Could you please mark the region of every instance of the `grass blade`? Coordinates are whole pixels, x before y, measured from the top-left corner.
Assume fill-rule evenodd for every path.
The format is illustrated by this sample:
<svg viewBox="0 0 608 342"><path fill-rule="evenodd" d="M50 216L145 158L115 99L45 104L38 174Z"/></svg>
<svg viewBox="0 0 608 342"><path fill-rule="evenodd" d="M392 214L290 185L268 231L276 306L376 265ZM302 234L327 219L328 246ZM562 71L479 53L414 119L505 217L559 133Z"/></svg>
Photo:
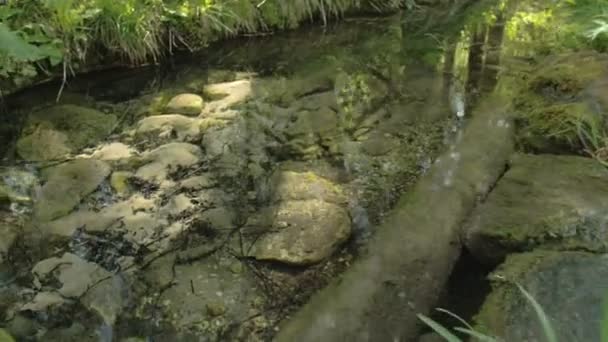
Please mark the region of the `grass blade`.
<svg viewBox="0 0 608 342"><path fill-rule="evenodd" d="M466 334L481 342L498 342L499 340L494 337L489 336L478 332L471 329L461 328L463 327L457 327L459 328L455 328L455 330Z"/></svg>
<svg viewBox="0 0 608 342"><path fill-rule="evenodd" d="M440 312L444 313L454 318L464 325L467 328L471 330L473 330L473 328L470 324L460 317L454 313L446 309L440 308L435 309Z"/></svg>
<svg viewBox="0 0 608 342"><path fill-rule="evenodd" d="M532 295L525 290L520 284L516 284L519 290L530 303L533 307L540 322L544 332L546 338L548 342L558 342L557 337L548 317L539 303L534 299Z"/></svg>
<svg viewBox="0 0 608 342"><path fill-rule="evenodd" d="M428 317L418 313L417 317L430 327L438 334L446 340L446 341L451 342L462 342L462 340L455 335L453 334L444 327L435 321Z"/></svg>

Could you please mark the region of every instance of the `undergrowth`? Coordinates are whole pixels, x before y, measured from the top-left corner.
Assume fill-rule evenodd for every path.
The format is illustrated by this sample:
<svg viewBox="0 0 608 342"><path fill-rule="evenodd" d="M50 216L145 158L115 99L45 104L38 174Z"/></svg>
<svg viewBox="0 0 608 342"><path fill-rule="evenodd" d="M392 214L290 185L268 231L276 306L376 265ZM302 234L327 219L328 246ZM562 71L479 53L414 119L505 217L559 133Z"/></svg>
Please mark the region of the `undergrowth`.
<svg viewBox="0 0 608 342"><path fill-rule="evenodd" d="M243 33L268 33L274 30L293 28L307 20L317 20L325 23L332 18L341 16L348 11L359 10L387 11L394 10L405 4L405 0L120 0L8 0L4 5L0 5L0 82L0 87L18 88L34 78L50 74L50 70L63 70L64 78L83 66L117 61L130 64L156 63L163 55L172 53L176 49L197 50L218 39Z"/></svg>

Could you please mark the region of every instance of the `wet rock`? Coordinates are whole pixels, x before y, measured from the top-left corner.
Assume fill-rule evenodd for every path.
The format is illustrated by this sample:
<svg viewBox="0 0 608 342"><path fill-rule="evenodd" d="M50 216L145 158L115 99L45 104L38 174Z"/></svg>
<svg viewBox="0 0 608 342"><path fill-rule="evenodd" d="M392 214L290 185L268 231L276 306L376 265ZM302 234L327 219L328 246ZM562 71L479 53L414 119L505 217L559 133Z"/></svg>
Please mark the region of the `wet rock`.
<svg viewBox="0 0 608 342"><path fill-rule="evenodd" d="M347 211L339 206L319 200L312 199L300 201L289 201L283 202L276 206L266 209L266 218L255 225L266 225L268 231L265 235L255 242L251 255L260 260L270 260L295 265L307 265L316 263L330 256L341 244L347 240L351 232L351 223Z"/></svg>
<svg viewBox="0 0 608 342"><path fill-rule="evenodd" d="M155 182L160 184L168 178L170 173L180 168L186 168L194 165L202 160L202 151L198 146L186 143L170 143L144 154L143 157L148 163L137 170L135 176L143 180L148 181Z"/></svg>
<svg viewBox="0 0 608 342"><path fill-rule="evenodd" d="M199 119L191 118L182 115L174 114L158 115L145 118L139 121L135 129L135 136L138 140L142 140L146 138L156 141L172 140L183 141L193 141L200 137L202 131L201 127L203 121Z"/></svg>
<svg viewBox="0 0 608 342"><path fill-rule="evenodd" d="M22 135L17 144L17 151L20 157L27 160L52 160L62 158L67 154L76 152L81 148L92 145L105 137L113 129L116 122L116 116L109 114L105 114L94 109L72 105L58 105L32 113L28 118Z"/></svg>
<svg viewBox="0 0 608 342"><path fill-rule="evenodd" d="M176 114L191 115L196 116L200 114L203 107L203 100L201 96L194 94L181 94L172 98L169 102L166 107L166 112Z"/></svg>
<svg viewBox="0 0 608 342"><path fill-rule="evenodd" d="M210 174L202 174L185 179L180 182L180 188L187 190L194 190L194 191L216 187L217 183Z"/></svg>
<svg viewBox="0 0 608 342"><path fill-rule="evenodd" d="M21 309L21 311L44 312L54 307L63 305L67 302L58 292L52 292L44 291L36 294L34 298L30 302L25 304Z"/></svg>
<svg viewBox="0 0 608 342"><path fill-rule="evenodd" d="M32 270L38 284L52 287L55 281L59 282L56 288L57 293L63 297L68 298L79 299L83 305L96 312L103 318L106 323L112 325L123 306L122 289L123 284L113 275L98 265L87 261L71 253L66 253L60 258L56 257L44 260L38 263Z"/></svg>
<svg viewBox="0 0 608 342"><path fill-rule="evenodd" d="M490 276L493 290L487 298L475 320L480 330L502 337L504 341L544 341L544 334L538 317L529 301L524 298L514 283L519 283L541 306L548 316L559 341L599 341L604 311L605 296L608 290L608 269L607 256L580 252L539 251L512 255Z"/></svg>
<svg viewBox="0 0 608 342"><path fill-rule="evenodd" d="M214 117L221 116L221 112L225 112L232 107L247 100L251 94L252 90L251 82L248 80L237 80L237 81L222 83L208 85L204 89L205 94L215 100L206 104L204 111L205 114Z"/></svg>
<svg viewBox="0 0 608 342"><path fill-rule="evenodd" d="M161 310L171 317L171 323L180 330L191 329L213 332L225 325L226 321L214 321L201 326L201 322L207 322L210 316L218 320L220 315L232 321L238 321L249 317L250 299L259 295L259 291L250 278L241 274L235 274L230 271L228 266L234 260L222 258L218 256L211 256L188 264L179 264L174 267L175 278L172 286L163 292L159 302L162 306Z"/></svg>
<svg viewBox="0 0 608 342"><path fill-rule="evenodd" d="M209 209L198 215L196 217L197 222L204 224L214 230L227 231L235 228L235 224L237 216L234 210L230 208L226 207L217 207Z"/></svg>
<svg viewBox="0 0 608 342"><path fill-rule="evenodd" d="M91 156L92 158L101 160L106 161L113 161L124 160L129 158L136 154L136 151L131 147L122 143L116 142L111 143L102 145L96 149Z"/></svg>
<svg viewBox="0 0 608 342"><path fill-rule="evenodd" d="M85 196L93 192L110 174L110 167L105 163L101 161L88 159L79 159L46 169L42 173L42 177L45 182L40 190L39 195L34 204L34 213L36 218L41 221L49 221L62 216L66 215L76 207Z"/></svg>
<svg viewBox="0 0 608 342"><path fill-rule="evenodd" d="M584 250L600 252L608 252L608 207L605 200L608 195L608 170L593 159L571 156L539 155L519 155L513 158L511 167L501 179L485 201L472 214L466 237L466 245L479 259L492 263L499 262L507 253L529 250L537 246L565 250Z"/></svg>
<svg viewBox="0 0 608 342"><path fill-rule="evenodd" d="M194 207L194 205L189 197L184 194L179 194L178 196L172 197L166 205L162 208L160 212L168 216L174 217L179 215L185 212Z"/></svg>
<svg viewBox="0 0 608 342"><path fill-rule="evenodd" d="M290 200L308 200L317 199L328 202L338 204L342 204L346 203L346 198L341 188L330 181L312 172L276 171L271 177L271 185L268 190L271 201L276 202Z"/></svg>
<svg viewBox="0 0 608 342"><path fill-rule="evenodd" d="M89 232L100 232L108 230L115 230L119 229L126 233L125 238L140 245L147 244L161 226L168 225L165 218L157 214L157 208L154 200L145 198L141 196L137 195L124 201L118 202L101 210L102 211L84 209L48 223L47 228L52 234L68 237L72 236L77 229L82 228Z"/></svg>

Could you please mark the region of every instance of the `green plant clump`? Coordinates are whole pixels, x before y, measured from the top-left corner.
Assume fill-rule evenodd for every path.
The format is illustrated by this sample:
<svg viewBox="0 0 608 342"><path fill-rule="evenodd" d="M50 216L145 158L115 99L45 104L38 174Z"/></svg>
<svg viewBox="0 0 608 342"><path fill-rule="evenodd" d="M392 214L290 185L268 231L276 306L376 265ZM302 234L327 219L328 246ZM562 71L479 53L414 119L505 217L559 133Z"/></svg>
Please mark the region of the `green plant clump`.
<svg viewBox="0 0 608 342"><path fill-rule="evenodd" d="M96 65L118 61L129 64L139 64L158 61L164 54L172 53L175 49L197 50L218 39L243 33L270 32L275 29L295 28L303 20L319 20L325 23L331 18L343 15L346 11L367 10L387 11L399 8L405 1L397 0L188 0L8 0L5 5L0 5L0 88L18 88L35 78L53 74L56 70L63 71L64 79L70 74L89 65Z"/></svg>

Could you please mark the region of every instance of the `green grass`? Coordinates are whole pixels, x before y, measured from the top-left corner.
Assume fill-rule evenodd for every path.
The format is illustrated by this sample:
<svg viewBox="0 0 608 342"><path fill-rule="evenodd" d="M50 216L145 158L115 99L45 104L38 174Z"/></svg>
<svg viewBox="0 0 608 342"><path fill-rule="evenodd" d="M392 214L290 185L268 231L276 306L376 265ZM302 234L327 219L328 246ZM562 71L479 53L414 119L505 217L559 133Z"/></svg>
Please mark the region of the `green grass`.
<svg viewBox="0 0 608 342"><path fill-rule="evenodd" d="M540 325L541 325L544 336L547 342L558 342L557 336L554 328L551 323L549 318L541 306L532 295L523 288L520 284L516 284L517 288L527 301L533 308ZM487 335L475 330L471 325L456 315L444 309L438 309L438 310L455 318L463 324L463 326L454 328L454 330L470 337L472 341L489 342L499 342L504 341L499 337ZM448 342L463 342L463 340L454 333L450 331L439 323L424 315L420 314L417 317Z"/></svg>
<svg viewBox="0 0 608 342"><path fill-rule="evenodd" d="M178 49L194 51L206 46L213 41L243 33L269 32L296 27L303 21L318 21L324 24L353 10L372 9L383 11L394 9L404 4L406 0L122 0L8 0L7 4L0 7L0 81L14 81L21 77L32 77L55 70L62 63L64 78L84 65L117 60L134 65L159 61L162 57Z"/></svg>

